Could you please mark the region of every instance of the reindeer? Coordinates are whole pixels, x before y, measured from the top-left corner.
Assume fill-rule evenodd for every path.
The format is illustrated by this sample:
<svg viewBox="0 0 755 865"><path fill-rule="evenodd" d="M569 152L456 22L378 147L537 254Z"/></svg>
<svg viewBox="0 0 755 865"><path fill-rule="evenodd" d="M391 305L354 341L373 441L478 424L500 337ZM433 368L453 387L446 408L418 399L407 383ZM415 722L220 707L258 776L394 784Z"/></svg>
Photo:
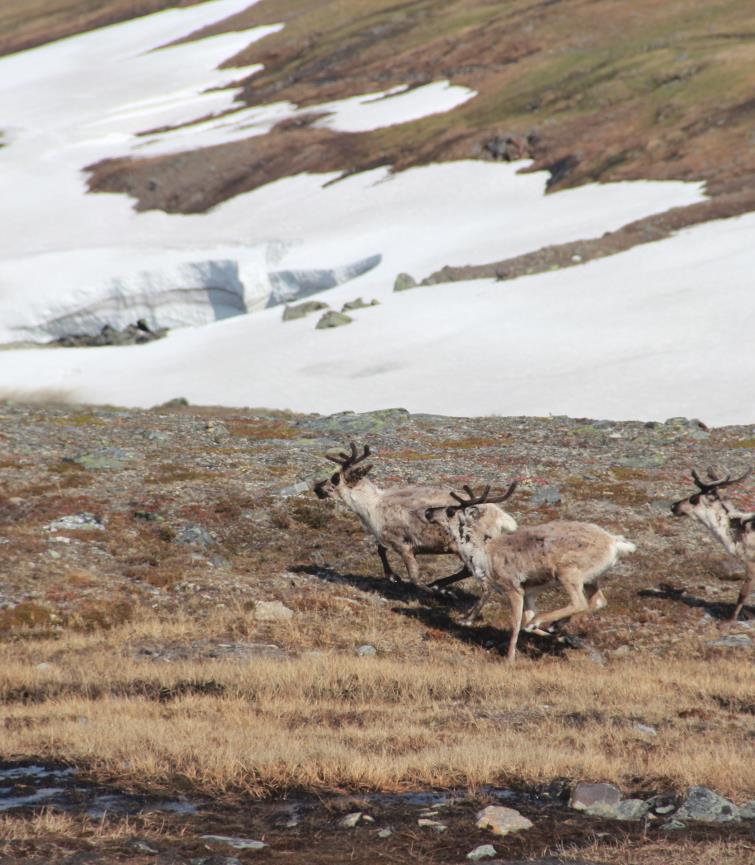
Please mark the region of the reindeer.
<svg viewBox="0 0 755 865"><path fill-rule="evenodd" d="M485 505L490 488L486 487L482 494L476 497L469 486L464 486L467 500L452 492L454 505L426 508L425 520L441 526L456 542L462 559L482 586L482 594L463 624L472 624L493 591L508 598L512 613L512 634L508 649L508 661L513 664L519 633L523 622L526 631L551 637L554 623L580 613L592 613L606 606L607 602L598 582L601 575L616 563L620 555L636 551L635 545L621 536L612 534L594 524L570 521L555 521L529 528L522 528L510 535L487 538L480 526L481 506ZM535 602L537 591L555 580L561 583L572 603L548 613L536 613ZM505 498L513 494L515 482L508 489Z"/></svg>
<svg viewBox="0 0 755 865"><path fill-rule="evenodd" d="M721 480L710 466L707 471L710 482L703 482L694 468L690 473L699 491L674 503L670 508L675 517L691 516L703 525L724 547L729 554L743 564L745 569L745 578L737 599L730 622L736 622L746 602L755 578L755 513L744 513L735 509L731 503L719 494L722 490L746 479L751 474L752 468L739 477L732 479L730 474Z"/></svg>
<svg viewBox="0 0 755 865"><path fill-rule="evenodd" d="M338 455L326 455L327 459L338 464L339 468L330 478L315 484L314 491L319 499L337 499L357 515L365 530L374 536L385 576L396 583L402 580L392 569L386 551L391 550L401 558L411 582L419 585L419 567L415 555L459 554L456 541L438 525L430 524L423 519L422 514L429 507L444 506L452 502L444 491L428 486L407 486L388 489L381 489L366 477L373 465L363 463L370 454L369 446L364 446L362 455L358 455L357 447L352 441L349 453L342 452ZM503 499L489 499L479 514L481 532L492 539L504 532L514 532L518 525L508 513L495 505ZM431 588L440 589L466 578L471 574L466 566L455 574L430 583Z"/></svg>

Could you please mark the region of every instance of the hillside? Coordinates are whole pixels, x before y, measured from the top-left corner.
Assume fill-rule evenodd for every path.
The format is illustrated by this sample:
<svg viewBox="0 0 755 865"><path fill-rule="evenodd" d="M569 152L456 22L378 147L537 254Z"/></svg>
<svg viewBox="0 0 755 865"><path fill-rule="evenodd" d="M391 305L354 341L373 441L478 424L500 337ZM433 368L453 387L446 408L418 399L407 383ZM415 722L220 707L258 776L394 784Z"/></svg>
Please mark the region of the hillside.
<svg viewBox="0 0 755 865"><path fill-rule="evenodd" d="M504 858L563 853L562 861L631 862L746 863L748 821L667 831L661 814L642 824L581 815L565 806L576 780L613 780L626 795L679 804L688 785L704 784L742 804L753 795L751 627L725 624L739 587L737 566L697 526L670 517L669 502L692 491L688 468L714 463L739 472L752 462L753 427L709 428L681 417L654 425L564 418L452 418L395 411L327 416L176 406L143 411L119 408L27 406L5 402L0 417L3 451L0 508L3 747L13 795L65 807L36 820L18 810L0 822L2 862L73 862L88 849L88 862L146 862L140 843L182 862L208 853L200 834L263 837L265 862L352 861L455 862L491 836L473 828L474 809L493 801L512 802L535 822L535 831L493 841ZM383 579L374 546L352 514L316 499L309 486L330 471L322 454L351 440L372 445L377 483L427 482L450 488L521 482L509 510L522 525L563 517L593 520L634 540L639 551L612 570L604 584L610 605L593 618L572 622L559 640L522 635L516 669L506 668L507 610L492 602L476 627L459 624L476 591L468 582L447 597ZM416 827L428 802L438 803L447 834ZM451 558L422 559L423 580L455 570ZM346 831L338 825L344 814L362 810L378 822ZM755 508L752 479L731 492L742 509ZM409 794L455 789L447 803ZM546 610L560 595L549 590L541 600Z"/></svg>

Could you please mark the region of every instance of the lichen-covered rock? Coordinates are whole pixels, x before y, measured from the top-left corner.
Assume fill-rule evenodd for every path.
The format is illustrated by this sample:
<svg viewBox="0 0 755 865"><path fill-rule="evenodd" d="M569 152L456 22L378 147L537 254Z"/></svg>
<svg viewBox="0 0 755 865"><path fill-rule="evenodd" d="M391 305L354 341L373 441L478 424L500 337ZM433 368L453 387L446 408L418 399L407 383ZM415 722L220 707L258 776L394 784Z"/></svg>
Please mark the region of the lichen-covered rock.
<svg viewBox="0 0 755 865"><path fill-rule="evenodd" d="M467 860L478 861L482 859L489 858L496 856L497 852L494 846L489 844L481 845L475 848L466 855Z"/></svg>
<svg viewBox="0 0 755 865"><path fill-rule="evenodd" d="M411 289L417 286L417 282L410 274L402 272L398 274L394 282L394 288L393 286L394 293Z"/></svg>
<svg viewBox="0 0 755 865"><path fill-rule="evenodd" d="M334 310L330 310L323 314L317 323L316 329L327 329L334 328L346 325L352 322L354 320L347 315Z"/></svg>
<svg viewBox="0 0 755 865"><path fill-rule="evenodd" d="M292 306L286 305L283 311L282 320L285 321L300 319L313 312L328 308L328 304L318 301L306 301Z"/></svg>
<svg viewBox="0 0 755 865"><path fill-rule="evenodd" d="M503 806L495 806L491 805L481 810L476 816L476 824L478 828L488 829L497 835L502 836L531 828L533 824L529 819L520 814L517 810Z"/></svg>
<svg viewBox="0 0 755 865"><path fill-rule="evenodd" d="M646 816L650 810L650 805L642 799L627 799L620 802L615 808L615 818L619 820L630 821L639 820Z"/></svg>
<svg viewBox="0 0 755 865"><path fill-rule="evenodd" d="M373 299L368 303L364 302L362 298L360 297L352 301L347 302L343 304L341 311L345 313L354 310L368 308L372 306L379 305L379 300Z"/></svg>
<svg viewBox="0 0 755 865"><path fill-rule="evenodd" d="M680 821L721 822L736 822L740 820L739 811L736 805L708 788L699 786L688 788L686 797L681 806L674 815L675 819Z"/></svg>

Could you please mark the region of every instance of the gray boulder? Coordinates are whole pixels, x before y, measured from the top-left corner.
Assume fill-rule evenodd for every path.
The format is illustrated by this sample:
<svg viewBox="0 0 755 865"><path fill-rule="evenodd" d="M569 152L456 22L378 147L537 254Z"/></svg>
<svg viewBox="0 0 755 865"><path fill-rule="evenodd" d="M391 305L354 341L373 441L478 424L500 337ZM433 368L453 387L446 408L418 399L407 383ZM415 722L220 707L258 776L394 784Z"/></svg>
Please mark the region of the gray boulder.
<svg viewBox="0 0 755 865"><path fill-rule="evenodd" d="M393 288L394 292L398 292L407 290L417 287L417 282L410 274L402 272L398 274L394 282L394 286Z"/></svg>
<svg viewBox="0 0 755 865"><path fill-rule="evenodd" d="M686 797L681 806L673 816L676 821L723 822L736 822L740 821L739 810L735 804L706 787L695 786L688 789Z"/></svg>
<svg viewBox="0 0 755 865"><path fill-rule="evenodd" d="M355 310L372 307L372 306L379 305L379 301L375 299L371 300L370 303L365 303L361 297L351 301L344 303L341 310L343 313Z"/></svg>
<svg viewBox="0 0 755 865"><path fill-rule="evenodd" d="M332 310L330 310L323 314L316 325L316 329L327 329L334 328L346 325L352 322L354 320L346 314Z"/></svg>
<svg viewBox="0 0 755 865"><path fill-rule="evenodd" d="M313 312L328 308L327 304L317 301L306 301L292 306L286 305L283 311L282 320L287 321L299 319Z"/></svg>

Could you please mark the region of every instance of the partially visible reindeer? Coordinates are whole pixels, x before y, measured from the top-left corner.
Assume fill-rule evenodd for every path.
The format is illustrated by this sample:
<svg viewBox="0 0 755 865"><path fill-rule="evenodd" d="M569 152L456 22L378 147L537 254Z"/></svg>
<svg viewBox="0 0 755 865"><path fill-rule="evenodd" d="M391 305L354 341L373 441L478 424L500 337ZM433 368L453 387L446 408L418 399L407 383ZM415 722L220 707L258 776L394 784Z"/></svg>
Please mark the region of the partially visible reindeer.
<svg viewBox="0 0 755 865"><path fill-rule="evenodd" d="M727 499L721 497L720 491L744 480L751 474L752 468L739 477L732 479L730 474L720 480L713 468L708 468L707 472L710 482L702 481L695 469L691 469L691 475L699 491L689 497L676 502L670 507L674 517L691 516L703 525L724 547L730 555L742 563L745 569L745 578L730 620L736 622L746 602L755 578L755 514L738 511Z"/></svg>
<svg viewBox="0 0 755 865"><path fill-rule="evenodd" d="M468 498L452 493L454 505L426 508L425 517L429 523L441 526L456 542L462 559L483 587L481 597L466 619L465 624L472 624L493 591L508 598L512 613L512 634L508 649L508 661L513 664L519 633L523 622L526 631L551 636L546 626L579 613L592 613L607 605L599 584L599 577L617 562L621 554L635 552L635 545L621 536L612 534L594 524L570 521L555 521L529 528L522 528L510 535L489 539L481 526L481 507L486 504L489 486L476 498L469 486L463 486ZM548 613L536 613L535 602L537 591L557 580L569 595L571 603ZM506 498L514 491L515 483L507 491Z"/></svg>
<svg viewBox="0 0 755 865"><path fill-rule="evenodd" d="M364 446L362 455L358 455L357 447L352 441L349 453L342 452L338 455L326 455L327 459L338 464L340 468L330 478L314 485L314 493L321 499L333 498L339 501L356 514L366 531L375 537L385 576L398 583L402 579L391 569L386 550L391 549L401 558L411 582L419 585L419 567L415 555L459 554L455 540L439 526L426 522L422 515L428 507L444 506L453 502L445 491L427 486L405 486L382 490L366 477L372 468L371 464L363 465L370 452L369 446ZM505 500L506 496L491 499L479 510L480 532L489 538L517 530L516 520L496 504ZM441 588L466 578L471 574L465 566L455 574L435 581L429 585L434 588Z"/></svg>

